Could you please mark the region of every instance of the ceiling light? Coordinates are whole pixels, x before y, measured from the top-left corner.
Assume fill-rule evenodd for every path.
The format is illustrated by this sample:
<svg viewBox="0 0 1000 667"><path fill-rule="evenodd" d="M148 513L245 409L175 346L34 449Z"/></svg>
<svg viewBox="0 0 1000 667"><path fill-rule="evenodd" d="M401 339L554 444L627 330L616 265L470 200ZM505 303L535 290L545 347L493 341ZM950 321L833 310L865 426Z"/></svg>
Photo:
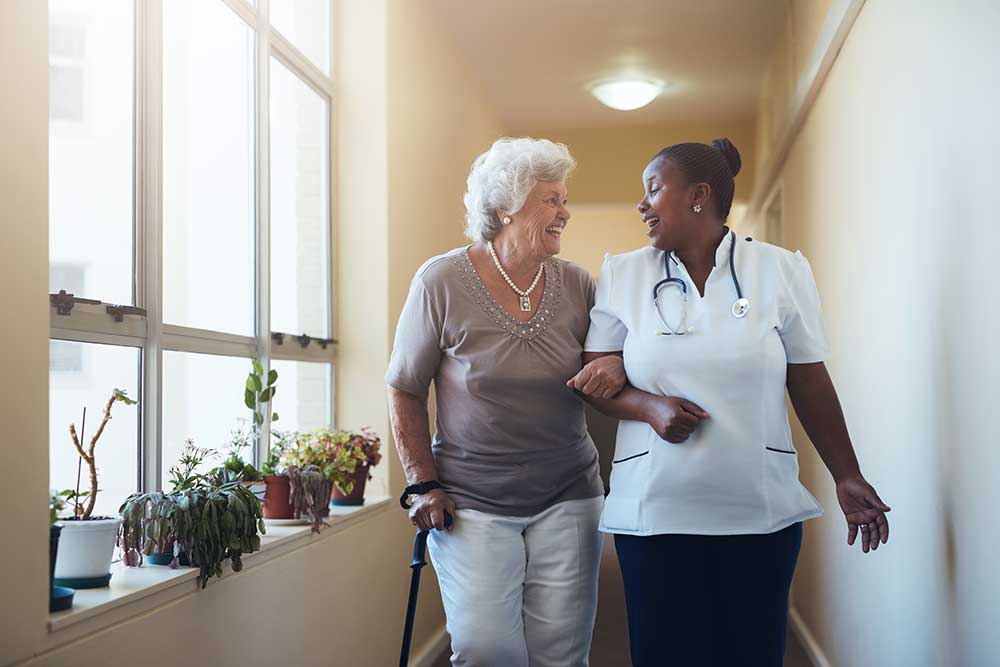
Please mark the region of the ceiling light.
<svg viewBox="0 0 1000 667"><path fill-rule="evenodd" d="M626 111L640 108L647 105L661 93L664 87L662 83L648 80L622 80L618 81L606 81L595 84L591 87L591 93L603 104L614 109Z"/></svg>

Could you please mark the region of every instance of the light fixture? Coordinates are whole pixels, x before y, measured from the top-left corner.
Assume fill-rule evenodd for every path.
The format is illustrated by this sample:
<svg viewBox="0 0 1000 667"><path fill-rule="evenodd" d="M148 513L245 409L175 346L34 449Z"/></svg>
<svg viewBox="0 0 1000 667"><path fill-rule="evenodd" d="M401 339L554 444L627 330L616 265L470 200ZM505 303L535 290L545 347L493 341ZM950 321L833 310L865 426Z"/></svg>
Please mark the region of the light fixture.
<svg viewBox="0 0 1000 667"><path fill-rule="evenodd" d="M626 111L640 108L647 105L661 93L664 87L662 83L650 80L635 79L637 80L616 80L599 82L591 86L590 91L601 103L614 109Z"/></svg>

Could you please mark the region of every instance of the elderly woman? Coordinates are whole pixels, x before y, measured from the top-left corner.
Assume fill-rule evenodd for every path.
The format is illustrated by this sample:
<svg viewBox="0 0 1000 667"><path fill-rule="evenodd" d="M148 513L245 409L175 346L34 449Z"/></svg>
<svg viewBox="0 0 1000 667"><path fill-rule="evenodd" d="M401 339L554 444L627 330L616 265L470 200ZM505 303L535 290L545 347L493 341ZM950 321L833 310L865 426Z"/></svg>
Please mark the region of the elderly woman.
<svg viewBox="0 0 1000 667"><path fill-rule="evenodd" d="M630 385L611 400L588 398L605 413L620 419L610 490L600 528L614 536L625 585L632 663L636 667L673 665L781 667L785 647L789 591L802 540L802 522L823 514L818 502L799 482L797 452L793 444L786 407L786 390L798 417L833 478L851 545L860 533L865 554L889 540L888 508L862 474L825 361L830 352L817 289L809 263L801 254L736 234L725 226L742 160L732 142L722 138L710 144L684 143L666 147L653 158L642 174L643 194L638 206L651 245L605 259L584 358L623 355Z"/></svg>
<svg viewBox="0 0 1000 667"><path fill-rule="evenodd" d="M595 289L593 278L581 267L555 258L569 219L565 179L575 164L566 147L548 140L501 139L475 161L468 179L466 233L474 243L430 259L416 273L399 321L386 380L395 440L413 499L410 519L420 529L432 529L428 544L439 582L452 640L452 665L560 666L586 665L596 606L600 538L596 527L604 499L596 449L586 429L583 400L565 383L579 373ZM619 360L605 360L588 371L590 394L611 397L625 384ZM432 379L436 390L437 420L433 442L429 434L427 395ZM446 527L445 513L454 516L454 523Z"/></svg>

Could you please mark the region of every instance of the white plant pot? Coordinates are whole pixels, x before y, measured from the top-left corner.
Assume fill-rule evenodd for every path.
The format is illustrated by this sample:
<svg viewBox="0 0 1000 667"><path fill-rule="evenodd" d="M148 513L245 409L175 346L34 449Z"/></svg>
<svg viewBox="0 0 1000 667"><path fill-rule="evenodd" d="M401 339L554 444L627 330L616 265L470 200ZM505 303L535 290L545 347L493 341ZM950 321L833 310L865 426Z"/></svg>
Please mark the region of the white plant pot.
<svg viewBox="0 0 1000 667"><path fill-rule="evenodd" d="M54 577L60 580L75 580L65 584L80 588L88 587L85 582L90 581L93 586L107 585L99 581L109 578L110 566L114 552L116 535L122 518L79 521L59 521L62 527Z"/></svg>

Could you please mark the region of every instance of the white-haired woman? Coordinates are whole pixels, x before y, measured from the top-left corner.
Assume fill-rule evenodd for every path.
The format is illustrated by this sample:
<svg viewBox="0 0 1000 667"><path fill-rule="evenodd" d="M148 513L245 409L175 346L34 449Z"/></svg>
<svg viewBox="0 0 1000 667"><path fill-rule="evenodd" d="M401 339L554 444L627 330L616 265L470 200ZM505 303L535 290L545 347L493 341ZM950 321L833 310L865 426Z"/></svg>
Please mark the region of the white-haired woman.
<svg viewBox="0 0 1000 667"><path fill-rule="evenodd" d="M569 217L565 179L575 164L566 147L543 139L501 139L475 161L468 179L466 232L473 244L430 259L416 273L400 318L386 380L396 445L410 486L404 495L414 498L409 518L420 529L432 529L429 545L440 587L452 641L452 665L531 667L587 665L596 605L600 539L596 528L603 502L597 452L585 425L583 400L565 384L579 372L596 286L583 268L556 258ZM589 367L587 393L599 396L616 395L626 380L619 362L605 359L606 365ZM433 379L437 398L436 433L430 437L426 395ZM445 523L446 512L455 518L449 528Z"/></svg>

